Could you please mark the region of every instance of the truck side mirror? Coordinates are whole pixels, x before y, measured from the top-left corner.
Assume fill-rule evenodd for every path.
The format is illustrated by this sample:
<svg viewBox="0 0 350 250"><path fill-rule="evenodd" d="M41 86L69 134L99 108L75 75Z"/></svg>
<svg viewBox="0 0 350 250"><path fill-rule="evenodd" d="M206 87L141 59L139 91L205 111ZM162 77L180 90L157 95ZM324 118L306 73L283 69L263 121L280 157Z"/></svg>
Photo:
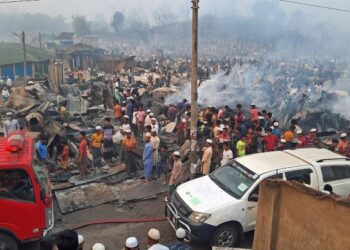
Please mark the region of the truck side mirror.
<svg viewBox="0 0 350 250"><path fill-rule="evenodd" d="M258 193L253 193L248 197L248 201L253 202L258 202Z"/></svg>

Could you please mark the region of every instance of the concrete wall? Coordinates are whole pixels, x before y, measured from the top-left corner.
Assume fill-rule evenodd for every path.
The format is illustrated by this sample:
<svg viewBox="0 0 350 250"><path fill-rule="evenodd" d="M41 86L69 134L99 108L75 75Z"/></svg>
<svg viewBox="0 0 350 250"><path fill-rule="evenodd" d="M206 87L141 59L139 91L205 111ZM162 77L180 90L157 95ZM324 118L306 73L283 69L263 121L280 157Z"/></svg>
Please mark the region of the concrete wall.
<svg viewBox="0 0 350 250"><path fill-rule="evenodd" d="M273 180L262 182L260 188L256 227L253 248L255 250L298 250L302 249L313 250L325 250L350 249L350 206L349 202L345 202L308 188L300 184Z"/></svg>

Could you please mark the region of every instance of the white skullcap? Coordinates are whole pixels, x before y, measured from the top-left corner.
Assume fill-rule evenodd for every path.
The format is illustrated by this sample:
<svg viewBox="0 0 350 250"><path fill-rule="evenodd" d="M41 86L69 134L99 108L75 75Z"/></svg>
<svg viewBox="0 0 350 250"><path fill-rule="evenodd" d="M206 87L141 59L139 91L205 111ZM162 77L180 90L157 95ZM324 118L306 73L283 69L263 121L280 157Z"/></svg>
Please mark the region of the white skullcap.
<svg viewBox="0 0 350 250"><path fill-rule="evenodd" d="M136 248L139 244L137 238L133 237L129 237L126 241L125 246L128 248Z"/></svg>
<svg viewBox="0 0 350 250"><path fill-rule="evenodd" d="M153 229L150 229L148 233L148 237L154 240L159 240L160 238L160 234L159 230L155 229L151 228Z"/></svg>
<svg viewBox="0 0 350 250"><path fill-rule="evenodd" d="M298 135L302 134L302 130L297 130L296 133Z"/></svg>
<svg viewBox="0 0 350 250"><path fill-rule="evenodd" d="M149 109L147 109L147 113L151 113L151 110Z"/></svg>
<svg viewBox="0 0 350 250"><path fill-rule="evenodd" d="M214 143L213 142L211 139L207 139L206 142L210 144Z"/></svg>
<svg viewBox="0 0 350 250"><path fill-rule="evenodd" d="M347 134L346 133L342 133L341 136L341 138L346 138L347 136Z"/></svg>
<svg viewBox="0 0 350 250"><path fill-rule="evenodd" d="M176 237L179 239L184 239L186 236L186 231L182 228L180 228L176 230Z"/></svg>
<svg viewBox="0 0 350 250"><path fill-rule="evenodd" d="M318 131L314 128L313 127L310 131L310 132L314 133L312 132L316 132Z"/></svg>
<svg viewBox="0 0 350 250"><path fill-rule="evenodd" d="M105 246L103 244L99 243L96 243L92 246L92 250L105 250Z"/></svg>
<svg viewBox="0 0 350 250"><path fill-rule="evenodd" d="M102 127L100 126L96 126L96 130L102 130Z"/></svg>
<svg viewBox="0 0 350 250"><path fill-rule="evenodd" d="M176 156L180 156L180 152L179 151L175 151L173 154Z"/></svg>
<svg viewBox="0 0 350 250"><path fill-rule="evenodd" d="M78 235L78 243L79 245L83 243L84 242L84 238L83 235L79 234Z"/></svg>
<svg viewBox="0 0 350 250"><path fill-rule="evenodd" d="M129 116L128 115L124 115L124 118L129 119Z"/></svg>
<svg viewBox="0 0 350 250"><path fill-rule="evenodd" d="M286 143L286 140L285 139L281 139L280 142L282 143Z"/></svg>
<svg viewBox="0 0 350 250"><path fill-rule="evenodd" d="M151 113L148 115L153 116L154 116L154 113Z"/></svg>
<svg viewBox="0 0 350 250"><path fill-rule="evenodd" d="M147 137L151 137L152 136L151 133L148 132L144 135Z"/></svg>
<svg viewBox="0 0 350 250"><path fill-rule="evenodd" d="M254 102L253 104L252 102L251 106L255 106Z"/></svg>
<svg viewBox="0 0 350 250"><path fill-rule="evenodd" d="M183 118L182 121L184 123L188 122L187 121L187 120Z"/></svg>
<svg viewBox="0 0 350 250"><path fill-rule="evenodd" d="M126 133L131 133L131 130L130 129L126 129L125 132Z"/></svg>
<svg viewBox="0 0 350 250"><path fill-rule="evenodd" d="M278 127L279 125L279 123L278 122L274 122L273 125L274 127Z"/></svg>
<svg viewBox="0 0 350 250"><path fill-rule="evenodd" d="M7 112L6 115L8 116L12 116L14 114L11 112Z"/></svg>

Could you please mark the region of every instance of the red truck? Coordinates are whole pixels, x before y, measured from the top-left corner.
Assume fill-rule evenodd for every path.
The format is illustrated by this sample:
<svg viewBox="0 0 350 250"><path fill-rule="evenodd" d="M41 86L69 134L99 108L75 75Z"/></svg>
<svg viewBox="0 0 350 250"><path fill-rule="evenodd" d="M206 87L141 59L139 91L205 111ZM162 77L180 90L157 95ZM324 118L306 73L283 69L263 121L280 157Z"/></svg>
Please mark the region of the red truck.
<svg viewBox="0 0 350 250"><path fill-rule="evenodd" d="M6 138L0 137L0 245L9 247L7 249L18 250L23 243L40 240L53 228L54 223L53 206L51 192L51 185L48 177L46 168L39 163L36 159L36 152L33 139L24 136L23 132L15 132Z"/></svg>

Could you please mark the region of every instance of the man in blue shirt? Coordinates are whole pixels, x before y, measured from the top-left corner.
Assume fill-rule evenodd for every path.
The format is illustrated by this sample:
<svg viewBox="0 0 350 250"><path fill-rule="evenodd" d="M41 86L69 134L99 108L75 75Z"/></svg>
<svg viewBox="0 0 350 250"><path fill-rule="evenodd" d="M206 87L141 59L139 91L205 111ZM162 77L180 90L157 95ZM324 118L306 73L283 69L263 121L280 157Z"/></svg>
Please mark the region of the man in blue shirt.
<svg viewBox="0 0 350 250"><path fill-rule="evenodd" d="M52 170L52 167L56 165L57 164L53 161L49 159L49 155L47 147L47 141L46 137L42 136L41 136L39 141L36 144L36 149L38 160L46 165L49 169L50 170Z"/></svg>
<svg viewBox="0 0 350 250"><path fill-rule="evenodd" d="M153 149L152 145L150 141L151 135L152 134L148 132L145 136L145 146L143 154L144 168L144 182L148 184L151 179L152 173L152 159Z"/></svg>
<svg viewBox="0 0 350 250"><path fill-rule="evenodd" d="M278 122L274 122L273 125L272 133L276 136L276 137L281 138L281 134L279 130L279 124Z"/></svg>
<svg viewBox="0 0 350 250"><path fill-rule="evenodd" d="M187 243L185 242L186 232L183 228L180 228L176 230L176 235L177 241L169 246L169 250L191 250L191 246Z"/></svg>

